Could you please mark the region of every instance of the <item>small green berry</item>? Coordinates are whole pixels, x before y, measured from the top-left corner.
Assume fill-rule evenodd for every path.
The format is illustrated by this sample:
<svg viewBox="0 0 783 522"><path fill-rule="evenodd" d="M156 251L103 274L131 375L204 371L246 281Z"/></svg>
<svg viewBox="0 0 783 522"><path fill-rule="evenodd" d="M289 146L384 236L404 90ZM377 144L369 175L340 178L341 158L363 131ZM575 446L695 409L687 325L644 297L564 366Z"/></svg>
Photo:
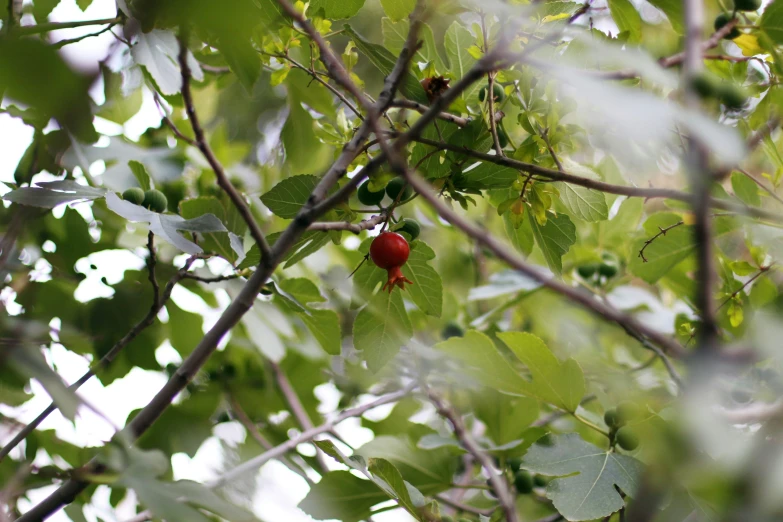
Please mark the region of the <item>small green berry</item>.
<svg viewBox="0 0 783 522"><path fill-rule="evenodd" d="M714 28L716 32L718 31L731 21L734 18L725 13L720 13L716 18L714 22ZM732 40L740 36L741 32L734 26L729 33L722 38Z"/></svg>
<svg viewBox="0 0 783 522"><path fill-rule="evenodd" d="M514 484L517 491L521 494L528 494L532 492L534 485L533 478L530 473L524 470L520 470L515 473L514 478Z"/></svg>
<svg viewBox="0 0 783 522"><path fill-rule="evenodd" d="M748 96L744 89L731 83L721 83L718 87L717 96L724 105L729 109L734 110L738 110L744 107L747 103Z"/></svg>
<svg viewBox="0 0 783 522"><path fill-rule="evenodd" d="M409 198L412 194L412 190L404 178L398 177L391 180L386 187L386 193L392 200L396 200L401 191L404 191L400 197L400 201L403 201Z"/></svg>
<svg viewBox="0 0 783 522"><path fill-rule="evenodd" d="M144 191L141 188L135 187L128 189L124 191L122 195L123 199L127 201L136 205L141 205L144 199L145 195Z"/></svg>
<svg viewBox="0 0 783 522"><path fill-rule="evenodd" d="M509 468L514 472L518 471L520 467L522 462L522 458L520 457L512 457L506 460Z"/></svg>
<svg viewBox="0 0 783 522"><path fill-rule="evenodd" d="M604 416L604 420L607 426L611 428L615 428L615 427L619 426L619 419L617 411L614 409L610 409L605 412Z"/></svg>
<svg viewBox="0 0 783 522"><path fill-rule="evenodd" d="M629 451L635 450L639 445L639 440L637 436L631 428L627 427L622 427L617 431L616 438L617 444L623 449Z"/></svg>
<svg viewBox="0 0 783 522"><path fill-rule="evenodd" d="M142 206L154 212L160 213L165 211L168 203L165 195L159 190L152 189L145 192Z"/></svg>
<svg viewBox="0 0 783 522"><path fill-rule="evenodd" d="M577 272L581 278L587 280L593 277L594 274L598 271L599 265L598 263L587 263L589 264L582 265L577 268Z"/></svg>
<svg viewBox="0 0 783 522"><path fill-rule="evenodd" d="M405 233L409 236L411 241L414 241L420 234L420 227L419 223L412 219L406 219L408 218L402 220L403 225L395 231L399 233Z"/></svg>
<svg viewBox="0 0 783 522"><path fill-rule="evenodd" d="M508 137L506 133L501 127L497 127L498 141L501 148L505 148L508 145L509 141Z"/></svg>
<svg viewBox="0 0 783 522"><path fill-rule="evenodd" d="M383 189L374 192L369 189L370 182L368 181L359 186L357 193L358 199L363 205L372 206L377 206L383 199L385 195L385 191Z"/></svg>
<svg viewBox="0 0 783 522"><path fill-rule="evenodd" d="M761 4L761 0L734 0L734 6L737 11L756 11L760 8Z"/></svg>
<svg viewBox="0 0 783 522"><path fill-rule="evenodd" d="M464 337L464 330L458 325L454 323L448 323L443 329L441 333L441 337L446 340L452 337Z"/></svg>
<svg viewBox="0 0 783 522"><path fill-rule="evenodd" d="M495 103L503 101L505 98L505 92L502 86L497 83L493 83L493 94L494 92L493 100ZM479 94L479 101L484 102L487 98L487 91L489 87L485 86L480 89Z"/></svg>
<svg viewBox="0 0 783 522"><path fill-rule="evenodd" d="M544 487L546 486L548 482L546 478L544 476L540 475L535 475L533 479L535 487Z"/></svg>
<svg viewBox="0 0 783 522"><path fill-rule="evenodd" d="M619 264L617 260L613 255L609 254L604 254L602 257L603 262L599 265L598 270L599 274L609 279L613 277L618 273L619 269Z"/></svg>

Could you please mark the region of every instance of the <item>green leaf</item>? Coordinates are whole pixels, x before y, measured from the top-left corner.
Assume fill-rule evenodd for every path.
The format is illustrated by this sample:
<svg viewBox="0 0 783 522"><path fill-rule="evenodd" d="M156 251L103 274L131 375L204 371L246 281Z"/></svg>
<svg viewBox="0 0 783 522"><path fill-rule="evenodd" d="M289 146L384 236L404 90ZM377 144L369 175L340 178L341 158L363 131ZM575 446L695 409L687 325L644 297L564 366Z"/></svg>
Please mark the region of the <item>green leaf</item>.
<svg viewBox="0 0 783 522"><path fill-rule="evenodd" d="M384 47L370 42L365 39L353 30L352 26L345 24L345 33L353 39L357 47L381 72L384 76L388 76L392 71L396 62L397 57ZM424 91L420 84L409 72L403 74L399 89L408 99L421 103L428 104L428 100Z"/></svg>
<svg viewBox="0 0 783 522"><path fill-rule="evenodd" d="M90 7L90 6L93 2L93 0L76 0L76 3L83 13L86 9Z"/></svg>
<svg viewBox="0 0 783 522"><path fill-rule="evenodd" d="M127 163L130 169L136 179L138 183L140 188L145 191L150 190L152 187L149 174L143 164L135 160L132 160Z"/></svg>
<svg viewBox="0 0 783 522"><path fill-rule="evenodd" d="M462 337L454 337L435 345L435 349L441 350L451 357L464 364L464 375L482 385L490 387L506 393L518 394L523 393L526 388L526 383L499 352L490 338L483 334L474 330L470 330Z"/></svg>
<svg viewBox="0 0 783 522"><path fill-rule="evenodd" d="M199 483L187 480L180 480L170 484L165 484L166 490L170 492L178 498L183 498L192 505L198 506L216 515L233 522L248 522L258 520L255 516L246 510L236 506L232 503L225 500L219 496L212 490Z"/></svg>
<svg viewBox="0 0 783 522"><path fill-rule="evenodd" d="M65 417L73 421L81 401L74 391L70 390L59 375L49 366L39 348L29 345L12 345L10 349L3 349L2 353L8 364L25 377L37 380L43 387Z"/></svg>
<svg viewBox="0 0 783 522"><path fill-rule="evenodd" d="M331 157L330 148L318 141L315 133L313 116L302 106L301 101L295 95L295 91L291 90L288 94L289 113L282 130L281 137L286 153L286 167L292 172L310 172L319 171L324 163Z"/></svg>
<svg viewBox="0 0 783 522"><path fill-rule="evenodd" d="M773 1L767 5L759 21L759 26L776 44L783 44L783 2L777 1Z"/></svg>
<svg viewBox="0 0 783 522"><path fill-rule="evenodd" d="M473 34L459 22L455 21L450 25L445 34L444 44L451 71L455 78L462 78L471 68L475 63L478 60L472 56L468 50L471 46L475 44L475 38ZM484 84L479 81L466 89L459 97L469 105L478 103L478 92Z"/></svg>
<svg viewBox="0 0 783 522"><path fill-rule="evenodd" d="M190 354L195 347L202 339L204 335L203 328L203 319L201 315L183 310L170 299L166 304L166 309L169 316L168 328L169 332L169 339L172 346L183 358Z"/></svg>
<svg viewBox="0 0 783 522"><path fill-rule="evenodd" d="M457 189L472 189L476 190L509 188L519 176L518 171L512 168L499 166L488 162L479 164L477 167L462 172L454 178L454 184Z"/></svg>
<svg viewBox="0 0 783 522"><path fill-rule="evenodd" d="M516 332L497 333L497 335L530 371L532 381L525 381L523 388L526 394L540 399L570 412L575 412L585 393L585 383L583 373L577 362L571 358L561 364L541 339L532 334Z"/></svg>
<svg viewBox="0 0 783 522"><path fill-rule="evenodd" d="M416 4L416 0L380 0L385 13L394 22L404 19L412 12Z"/></svg>
<svg viewBox="0 0 783 522"><path fill-rule="evenodd" d="M318 250L330 242L330 237L329 233L321 231L308 231L301 235L294 245L288 250L283 259L286 263L283 268L287 268L300 261ZM258 265L261 259L259 247L254 244L248 251L246 256L242 263L239 264L238 269L252 268ZM267 236L268 241L272 247L275 241L281 236L282 232L275 232Z"/></svg>
<svg viewBox="0 0 783 522"><path fill-rule="evenodd" d="M226 37L220 39L218 47L230 69L237 77L242 85L248 93L252 93L254 86L260 75L262 68L262 62L259 54L253 47L249 38L245 39L239 38Z"/></svg>
<svg viewBox="0 0 783 522"><path fill-rule="evenodd" d="M684 33L684 29L682 3L678 0L649 0L652 5L664 12L671 24L673 28L677 33L682 34Z"/></svg>
<svg viewBox="0 0 783 522"><path fill-rule="evenodd" d="M382 19L382 29L384 46L394 54L397 55L401 52L405 44L409 30L409 23L406 19L395 22L390 18ZM419 39L422 44L414 56L414 62L430 63L434 63L437 70L441 71L445 71L445 66L438 52L430 26L426 24L422 24L419 35ZM394 0L394 3L403 3L408 0L399 1ZM411 1L411 9L414 7L415 0Z"/></svg>
<svg viewBox="0 0 783 522"><path fill-rule="evenodd" d="M204 215L214 215L222 222L224 222L231 227L226 217L226 210L222 203L216 198L212 197L200 197L181 201L179 206L181 217L188 219L194 219ZM231 239L228 232L217 232L213 233L204 233L200 244L207 252L214 252L230 262L235 263L239 256L235 249L232 246ZM236 223L233 223L234 228L239 230L240 234L244 234L243 227L236 227ZM238 216L238 212L233 211L228 214Z"/></svg>
<svg viewBox="0 0 783 522"><path fill-rule="evenodd" d="M539 412L538 400L534 398L513 396L501 393L491 388L485 388L482 392L474 396L473 400L476 416L487 427L487 434L498 447L525 438L525 430L538 418Z"/></svg>
<svg viewBox="0 0 783 522"><path fill-rule="evenodd" d="M735 195L744 203L751 206L761 206L761 198L759 193L759 189L755 182L747 176L739 172L734 172L731 177L731 184Z"/></svg>
<svg viewBox="0 0 783 522"><path fill-rule="evenodd" d="M413 282L413 284L405 288L414 302L424 313L440 318L442 307L442 297L443 291L441 278L435 269L430 266L427 262L435 258L435 253L425 242L417 241L412 244L409 258L402 269L403 275Z"/></svg>
<svg viewBox="0 0 783 522"><path fill-rule="evenodd" d="M181 88L182 80L178 62L179 44L173 32L169 30L156 29L149 32L140 32L136 43L131 50L131 54L135 62L145 68L163 94L167 96L178 94ZM187 59L194 80L203 82L204 76L200 66L189 50Z"/></svg>
<svg viewBox="0 0 783 522"><path fill-rule="evenodd" d="M308 13L312 15L318 15L322 13L324 18L333 19L341 19L353 17L361 8L364 4L366 0L313 0L309 3Z"/></svg>
<svg viewBox="0 0 783 522"><path fill-rule="evenodd" d="M60 2L60 0L35 0L33 4L32 12L38 24L46 23L49 15ZM7 6L4 6L6 11L7 13ZM5 23L5 14L3 17Z"/></svg>
<svg viewBox="0 0 783 522"><path fill-rule="evenodd" d="M401 346L412 337L412 327L399 291L385 292L381 291L377 293L357 315L353 327L353 340L355 348L363 353L369 369L373 372L377 372L397 354Z"/></svg>
<svg viewBox="0 0 783 522"><path fill-rule="evenodd" d="M389 499L387 495L379 490L371 481L358 478L348 471L337 470L326 474L318 483L311 487L304 499L298 504L299 508L307 514L317 520L326 520L335 519L345 522L357 522L370 517L372 506Z"/></svg>
<svg viewBox="0 0 783 522"><path fill-rule="evenodd" d="M105 196L107 191L103 189L82 185L70 180L49 182L38 182L36 187L23 187L4 194L2 199L23 205L47 208L53 208L61 204L87 200L93 200Z"/></svg>
<svg viewBox="0 0 783 522"><path fill-rule="evenodd" d="M521 219L518 227L515 227L511 217L511 211L506 211L503 216L504 227L507 235L515 249L527 256L531 254L534 244L534 238L531 226L531 222L526 219Z"/></svg>
<svg viewBox="0 0 783 522"><path fill-rule="evenodd" d="M576 228L567 215L563 214L554 215L550 213L547 214L547 222L543 227L537 222L530 212L528 212L528 220L532 229L535 240L541 250L550 269L554 272L559 274L562 270L562 257L576 241Z"/></svg>
<svg viewBox="0 0 783 522"><path fill-rule="evenodd" d="M425 495L431 495L450 488L451 483L456 467L456 462L450 449L443 448L433 451L418 449L406 435L396 437L390 436L379 436L356 450L356 454L368 459L380 458L388 460L398 469L403 478Z"/></svg>
<svg viewBox="0 0 783 522"><path fill-rule="evenodd" d="M555 185L560 193L560 201L567 210L572 216L588 222L594 222L607 220L609 211L605 196L602 192L566 183L556 183Z"/></svg>
<svg viewBox="0 0 783 522"><path fill-rule="evenodd" d="M609 0L608 2L611 14L621 33L627 31L629 32L629 42L635 43L640 41L642 32L642 22L641 17L632 3L628 0Z"/></svg>
<svg viewBox="0 0 783 522"><path fill-rule="evenodd" d="M295 278L281 281L278 286L285 292L293 297L305 306L300 306L299 309L294 309L324 350L331 355L339 355L341 350L341 330L338 314L332 310L316 309L305 305L308 303L325 301L318 290L317 286L307 278Z"/></svg>
<svg viewBox="0 0 783 522"><path fill-rule="evenodd" d="M301 208L306 202L315 187L319 181L319 177L312 175L297 175L283 180L276 185L269 191L261 196L262 202L276 215L282 218L291 219L295 217Z"/></svg>
<svg viewBox="0 0 783 522"><path fill-rule="evenodd" d="M578 434L571 434L550 435L548 445L534 444L528 451L523 460L522 468L535 473L564 478L556 478L548 484L546 494L553 502L556 509L569 521L591 520L609 516L624 506L623 498L614 487L618 487L631 498L635 495L639 487L644 469L642 463L632 457L601 449L581 439Z"/></svg>
<svg viewBox="0 0 783 522"><path fill-rule="evenodd" d="M682 225L672 228L663 235L659 235L644 249L643 253L646 263L639 254L646 242L650 240L663 229L680 221L680 217L676 214L666 213L660 213L650 217L644 224L645 232L648 237L640 239L634 242L631 250L630 271L652 285L692 253L695 247L693 241L693 227L686 225Z"/></svg>
<svg viewBox="0 0 783 522"><path fill-rule="evenodd" d="M113 73L107 68L103 68L103 73L105 101L99 108L97 115L108 120L119 124L123 124L136 114L140 110L143 101L142 90L139 88L134 90L125 96L122 89L122 75Z"/></svg>
<svg viewBox="0 0 783 522"><path fill-rule="evenodd" d="M422 520L418 517L418 506L414 504L408 488L412 488L418 495L419 500L423 500L423 496L414 488L406 483L399 471L392 463L385 459L379 458L370 458L368 461L368 470L376 479L380 479L387 486L383 488L402 507L418 520Z"/></svg>

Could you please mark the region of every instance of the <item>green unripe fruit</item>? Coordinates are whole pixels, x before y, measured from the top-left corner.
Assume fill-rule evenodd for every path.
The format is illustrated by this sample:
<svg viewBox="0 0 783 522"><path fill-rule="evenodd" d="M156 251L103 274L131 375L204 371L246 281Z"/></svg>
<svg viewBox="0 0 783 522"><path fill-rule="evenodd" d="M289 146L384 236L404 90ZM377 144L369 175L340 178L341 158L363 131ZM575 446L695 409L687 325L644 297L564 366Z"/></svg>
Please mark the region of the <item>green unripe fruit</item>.
<svg viewBox="0 0 783 522"><path fill-rule="evenodd" d="M598 267L598 271L601 276L605 276L607 279L614 277L618 273L619 269L619 265L615 257L605 253L602 257L603 261Z"/></svg>
<svg viewBox="0 0 783 522"><path fill-rule="evenodd" d="M166 210L168 202L166 196L159 190L152 189L145 192L142 206L154 212L160 213Z"/></svg>
<svg viewBox="0 0 783 522"><path fill-rule="evenodd" d="M420 234L420 225L415 220L407 218L403 220L403 226L395 230L400 233L407 233L411 240L412 241L416 239Z"/></svg>
<svg viewBox="0 0 783 522"><path fill-rule="evenodd" d="M706 71L700 73L691 79L691 88L703 99L705 99L717 96L717 94L720 82L716 76Z"/></svg>
<svg viewBox="0 0 783 522"><path fill-rule="evenodd" d="M618 445L623 449L629 451L635 450L639 445L639 440L637 436L630 427L624 427L619 429L616 435L616 440Z"/></svg>
<svg viewBox="0 0 783 522"><path fill-rule="evenodd" d="M494 82L493 87L493 91L494 95L492 100L497 103L503 101L505 98L505 94L504 90L502 86ZM488 88L489 87L485 86L480 89L479 94L479 100L482 102L486 101Z"/></svg>
<svg viewBox="0 0 783 522"><path fill-rule="evenodd" d="M746 105L748 96L744 90L740 87L730 83L723 83L719 85L717 92L717 96L720 100L728 109L737 110L742 108Z"/></svg>
<svg viewBox="0 0 783 522"><path fill-rule="evenodd" d="M498 127L497 129L498 139L499 144L501 148L505 148L508 144L509 142L508 137L506 133L502 128Z"/></svg>
<svg viewBox="0 0 783 522"><path fill-rule="evenodd" d="M444 328L441 333L441 337L446 340L452 337L464 337L464 331L461 327L454 323L448 323Z"/></svg>
<svg viewBox="0 0 783 522"><path fill-rule="evenodd" d="M514 485L518 493L523 494L528 494L532 492L534 485L533 478L530 473L524 470L520 470L515 473L514 478Z"/></svg>
<svg viewBox="0 0 783 522"><path fill-rule="evenodd" d="M522 458L520 457L512 457L507 460L508 467L515 472L519 470L520 467L522 462Z"/></svg>
<svg viewBox="0 0 783 522"><path fill-rule="evenodd" d="M620 423L618 414L615 409L610 409L605 412L604 416L604 420L607 426L611 428L617 427Z"/></svg>
<svg viewBox="0 0 783 522"><path fill-rule="evenodd" d="M386 187L386 193L392 200L396 200L401 191L403 191L398 201L403 201L409 198L412 194L412 190L404 178L398 177L391 180Z"/></svg>
<svg viewBox="0 0 783 522"><path fill-rule="evenodd" d="M142 189L137 187L133 187L128 189L124 191L122 195L123 199L127 201L136 205L141 205L144 200L145 194Z"/></svg>
<svg viewBox="0 0 783 522"><path fill-rule="evenodd" d="M624 401L619 404L616 409L618 418L619 424L624 424L639 417L641 415L641 411L639 407L634 403L629 401Z"/></svg>
<svg viewBox="0 0 783 522"><path fill-rule="evenodd" d="M716 18L714 22L714 28L716 32L722 28L728 23L734 19L726 13L720 13ZM740 36L741 32L735 27L727 34L722 38L731 40Z"/></svg>
<svg viewBox="0 0 783 522"><path fill-rule="evenodd" d="M385 196L385 191L382 189L379 191L374 192L369 189L370 182L365 182L358 188L357 195L359 200L363 205L372 206L378 206Z"/></svg>
<svg viewBox="0 0 783 522"><path fill-rule="evenodd" d="M756 11L760 8L761 4L761 0L734 0L734 6L737 11Z"/></svg>
<svg viewBox="0 0 783 522"><path fill-rule="evenodd" d="M546 478L541 475L535 475L533 480L536 487L544 487L546 486L548 482Z"/></svg>
<svg viewBox="0 0 783 522"><path fill-rule="evenodd" d="M586 280L592 278L594 274L598 271L599 265L598 263L587 263L589 264L582 265L577 268L577 272L581 278L586 279Z"/></svg>

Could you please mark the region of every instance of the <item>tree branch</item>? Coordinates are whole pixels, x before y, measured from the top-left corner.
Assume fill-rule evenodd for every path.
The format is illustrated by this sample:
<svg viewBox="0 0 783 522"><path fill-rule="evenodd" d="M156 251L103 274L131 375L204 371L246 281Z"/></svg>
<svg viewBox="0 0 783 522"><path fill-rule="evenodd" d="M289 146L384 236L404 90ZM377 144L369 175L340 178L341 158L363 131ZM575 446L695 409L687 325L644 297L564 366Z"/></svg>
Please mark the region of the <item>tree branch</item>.
<svg viewBox="0 0 783 522"><path fill-rule="evenodd" d="M402 99L396 99L391 102L390 107L404 108L414 110L422 114L428 111L429 107L423 104L413 101ZM465 127L471 120L468 118L463 118L447 112L442 112L437 115L437 118L455 124L460 127Z"/></svg>
<svg viewBox="0 0 783 522"><path fill-rule="evenodd" d="M456 437L464 448L481 464L488 476L490 484L503 510L507 522L518 522L518 518L513 495L503 475L494 470L492 460L482 448L474 441L457 412L430 389L426 389L430 401L435 407L439 415L449 421L453 428Z"/></svg>
<svg viewBox="0 0 783 522"><path fill-rule="evenodd" d="M14 29L14 35L19 36L26 36L44 33L62 29L68 29L94 25L115 24L123 22L124 16L118 16L113 18L109 18L92 20L46 23L19 27Z"/></svg>
<svg viewBox="0 0 783 522"><path fill-rule="evenodd" d="M207 143L202 126L199 121L195 108L190 87L191 73L187 60L188 54L187 40L189 31L184 30L180 40L180 47L178 57L182 79L182 86L181 91L183 102L195 136L195 144L200 150L214 172L219 186L225 191L249 228L251 234L259 248L262 258L271 258L271 251L264 235L244 199L237 191L228 178L222 166Z"/></svg>

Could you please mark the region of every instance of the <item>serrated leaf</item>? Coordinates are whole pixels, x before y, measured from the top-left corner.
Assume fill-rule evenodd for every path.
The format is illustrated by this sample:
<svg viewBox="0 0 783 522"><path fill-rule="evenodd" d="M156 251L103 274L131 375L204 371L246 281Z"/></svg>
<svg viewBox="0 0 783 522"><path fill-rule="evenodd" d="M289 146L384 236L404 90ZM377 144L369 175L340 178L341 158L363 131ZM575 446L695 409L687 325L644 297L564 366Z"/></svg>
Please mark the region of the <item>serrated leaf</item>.
<svg viewBox="0 0 783 522"><path fill-rule="evenodd" d="M609 210L606 201L605 195L601 192L584 187L574 185L567 183L555 183L560 193L560 201L572 216L576 217L588 222L593 222L602 221L607 219Z"/></svg>
<svg viewBox="0 0 783 522"><path fill-rule="evenodd" d="M546 494L553 502L556 509L569 521L593 520L608 516L622 508L625 504L622 497L615 487L619 487L627 496L634 497L638 489L644 468L641 462L631 457L614 452L609 452L582 440L577 433L550 435L548 445L535 444L529 449L522 462L522 468L535 473L558 477L548 484Z"/></svg>
<svg viewBox="0 0 783 522"><path fill-rule="evenodd" d="M316 15L322 12L324 18L331 19L341 19L353 17L361 8L364 4L366 0L311 0L309 4L308 13Z"/></svg>
<svg viewBox="0 0 783 522"><path fill-rule="evenodd" d="M649 0L652 5L664 12L675 31L680 34L683 34L684 30L682 4L679 0Z"/></svg>
<svg viewBox="0 0 783 522"><path fill-rule="evenodd" d="M143 222L148 224L150 231L179 249L189 254L197 254L203 252L202 248L180 235L177 231L184 231L204 233L213 232L224 232L228 230L214 214L205 214L195 219L187 220L177 215L160 214L120 199L114 192L107 192L106 199L108 208L117 214L132 222Z"/></svg>
<svg viewBox="0 0 783 522"><path fill-rule="evenodd" d="M341 350L341 330L338 314L332 310L318 309L307 306L307 303L325 301L313 282L305 278L294 278L281 281L278 285L282 290L298 300L301 305L295 310L299 316L325 351L331 355L339 355Z"/></svg>
<svg viewBox="0 0 783 522"><path fill-rule="evenodd" d="M477 60L472 56L468 50L475 42L475 36L459 22L455 21L450 25L445 34L444 39L444 45L449 63L451 72L455 78L462 78L471 68ZM482 82L476 82L465 90L459 97L468 105L478 103L478 93L482 86Z"/></svg>
<svg viewBox="0 0 783 522"><path fill-rule="evenodd" d="M777 1L773 1L767 5L759 21L759 26L776 44L783 44L783 2Z"/></svg>
<svg viewBox="0 0 783 522"><path fill-rule="evenodd" d="M518 177L518 171L509 167L505 167L486 162L488 163L482 163L476 167L462 172L454 178L454 184L457 189L472 189L476 190L509 188Z"/></svg>
<svg viewBox="0 0 783 522"><path fill-rule="evenodd" d="M412 12L416 4L416 0L381 0L381 4L386 14L391 20L396 22L405 18Z"/></svg>
<svg viewBox="0 0 783 522"><path fill-rule="evenodd" d="M371 43L355 32L351 26L346 24L344 27L346 34L352 38L358 48L381 72L384 76L388 76L392 71L396 62L397 57L392 54L389 50L379 45ZM429 104L424 90L420 84L409 72L403 74L399 89L408 99L422 103Z"/></svg>
<svg viewBox="0 0 783 522"><path fill-rule="evenodd" d="M70 180L49 182L38 182L36 187L23 187L4 194L2 199L23 205L47 208L53 208L60 204L78 201L93 200L105 196L107 192L105 189L84 186Z"/></svg>
<svg viewBox="0 0 783 522"><path fill-rule="evenodd" d="M731 184L735 195L744 203L751 206L761 206L761 199L758 186L752 179L739 172L734 172L731 176Z"/></svg>
<svg viewBox="0 0 783 522"><path fill-rule="evenodd" d="M526 219L522 219L518 227L515 227L511 219L511 211L506 211L503 216L504 227L507 235L515 249L528 257L532 251L534 243L534 237L530 222Z"/></svg>
<svg viewBox="0 0 783 522"><path fill-rule="evenodd" d="M412 327L399 290L390 292L378 292L357 315L353 327L353 341L356 349L363 352L363 356L370 370L376 373L399 352L400 347L412 337Z"/></svg>
<svg viewBox="0 0 783 522"><path fill-rule="evenodd" d="M367 459L382 458L392 463L406 480L424 494L431 495L450 488L452 478L457 464L450 448L442 448L432 451L419 449L406 434L401 436L379 436L356 450L355 454L359 455Z"/></svg>
<svg viewBox="0 0 783 522"><path fill-rule="evenodd" d="M628 0L609 0L608 2L611 14L621 33L622 32L629 31L629 41L633 43L637 42L641 39L642 27L642 21L640 15L632 3Z"/></svg>
<svg viewBox="0 0 783 522"><path fill-rule="evenodd" d="M413 285L407 286L406 290L416 305L425 313L440 318L442 307L442 297L443 291L441 278L435 269L430 266L427 262L435 258L435 252L425 243L421 241L415 241L412 246L408 260L402 267L403 275L413 282Z"/></svg>
<svg viewBox="0 0 783 522"><path fill-rule="evenodd" d="M162 94L167 95L173 95L180 92L182 80L178 62L179 44L174 34L169 30L155 29L147 33L140 32L136 43L131 49L131 54L135 62L145 68L155 81ZM203 81L204 77L200 65L189 50L186 58L193 77L196 81Z"/></svg>
<svg viewBox="0 0 783 522"><path fill-rule="evenodd" d="M128 162L128 166L136 179L138 183L140 188L145 191L150 190L152 186L149 174L143 164L135 160L131 160Z"/></svg>
<svg viewBox="0 0 783 522"><path fill-rule="evenodd" d="M532 334L517 332L506 332L497 334L499 339L504 342L514 354L530 371L532 381L526 381L523 387L526 394L537 398L571 412L575 412L585 393L585 383L583 373L576 360L569 359L562 363L558 360L541 339Z"/></svg>
<svg viewBox="0 0 783 522"><path fill-rule="evenodd" d="M359 478L348 471L339 470L325 474L318 483L311 487L304 499L298 505L299 509L317 520L326 520L335 519L345 522L356 522L368 518L371 514L371 507L379 503L388 500L388 496L382 492L370 481Z"/></svg>
<svg viewBox="0 0 783 522"><path fill-rule="evenodd" d="M384 46L397 56L404 47L409 30L409 23L406 19L395 22L390 17L382 19L382 29ZM421 47L417 51L413 59L416 62L429 63L434 62L436 67L440 71L444 71L445 67L435 45L434 37L430 26L426 24L422 24L420 31L419 38L422 43ZM415 0L411 1L411 10L415 2ZM394 0L395 4L400 0Z"/></svg>
<svg viewBox="0 0 783 522"><path fill-rule="evenodd" d="M553 215L547 212L547 223L543 226L539 225L532 213L528 212L528 218L536 243L541 250L550 269L559 274L562 270L562 257L576 241L576 230L574 225L568 217L564 214Z"/></svg>
<svg viewBox="0 0 783 522"><path fill-rule="evenodd" d="M282 218L291 219L295 217L301 208L306 202L319 180L318 176L310 175L297 175L283 180L277 184L270 190L261 196L262 202L276 215Z"/></svg>

